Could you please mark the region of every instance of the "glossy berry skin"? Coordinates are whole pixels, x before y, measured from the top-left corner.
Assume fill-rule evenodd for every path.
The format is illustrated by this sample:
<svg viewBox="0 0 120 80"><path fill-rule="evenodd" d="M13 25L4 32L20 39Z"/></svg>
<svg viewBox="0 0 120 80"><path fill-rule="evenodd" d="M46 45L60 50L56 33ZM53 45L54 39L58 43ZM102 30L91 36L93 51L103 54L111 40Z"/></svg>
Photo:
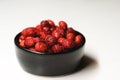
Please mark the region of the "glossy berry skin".
<svg viewBox="0 0 120 80"><path fill-rule="evenodd" d="M26 37L26 38L24 43L26 48L30 48L30 47L34 46L35 42L34 43L34 38L32 37Z"/></svg>
<svg viewBox="0 0 120 80"><path fill-rule="evenodd" d="M39 33L41 38L45 40L46 36L50 34L43 31L40 32Z"/></svg>
<svg viewBox="0 0 120 80"><path fill-rule="evenodd" d="M52 32L52 36L56 37L57 39L61 37L64 37L65 35L65 31L62 29L58 27L56 27L56 29Z"/></svg>
<svg viewBox="0 0 120 80"><path fill-rule="evenodd" d="M51 46L52 45L56 44L57 43L57 39L53 36L51 35L47 35L45 39L46 43Z"/></svg>
<svg viewBox="0 0 120 80"><path fill-rule="evenodd" d="M66 39L65 39L62 44L64 47L64 48L68 48L69 49L74 47L75 45L74 41L73 41Z"/></svg>
<svg viewBox="0 0 120 80"><path fill-rule="evenodd" d="M59 27L65 30L67 29L67 23L64 21L59 21Z"/></svg>
<svg viewBox="0 0 120 80"><path fill-rule="evenodd" d="M35 43L42 41L39 37L35 37L34 40Z"/></svg>
<svg viewBox="0 0 120 80"><path fill-rule="evenodd" d="M35 32L33 27L29 27L25 29L20 33L24 36L34 36Z"/></svg>
<svg viewBox="0 0 120 80"><path fill-rule="evenodd" d="M19 39L24 40L25 38L25 36L21 35L20 35Z"/></svg>
<svg viewBox="0 0 120 80"><path fill-rule="evenodd" d="M40 25L41 25L43 31L45 31L47 33L51 33L50 29L51 27L48 21L46 20L42 21L41 21Z"/></svg>
<svg viewBox="0 0 120 80"><path fill-rule="evenodd" d="M48 27L43 27L43 31L47 33L51 33L50 28Z"/></svg>
<svg viewBox="0 0 120 80"><path fill-rule="evenodd" d="M65 38L62 37L58 39L58 43L62 44L64 42Z"/></svg>
<svg viewBox="0 0 120 80"><path fill-rule="evenodd" d="M25 44L25 40L21 40L19 44L20 46L24 48L25 46L24 42Z"/></svg>
<svg viewBox="0 0 120 80"><path fill-rule="evenodd" d="M42 20L40 24L42 28L45 27L50 27L50 25L48 21L47 20L43 20L43 22Z"/></svg>
<svg viewBox="0 0 120 80"><path fill-rule="evenodd" d="M55 29L52 33L52 37L53 36L57 38L61 37L60 32L57 32Z"/></svg>
<svg viewBox="0 0 120 80"><path fill-rule="evenodd" d="M68 33L66 36L66 37L68 40L72 40L72 42L75 38L75 37L74 33Z"/></svg>
<svg viewBox="0 0 120 80"><path fill-rule="evenodd" d="M35 28L40 31L42 31L42 28L40 24L35 27Z"/></svg>
<svg viewBox="0 0 120 80"><path fill-rule="evenodd" d="M47 50L47 45L46 44L42 42L39 42L35 44L35 50L39 52L46 52Z"/></svg>
<svg viewBox="0 0 120 80"><path fill-rule="evenodd" d="M75 37L75 41L76 45L80 45L82 41L82 36L80 35L78 35Z"/></svg>
<svg viewBox="0 0 120 80"><path fill-rule="evenodd" d="M55 30L55 27L51 27L50 29L51 33Z"/></svg>
<svg viewBox="0 0 120 80"><path fill-rule="evenodd" d="M19 41L20 42L25 39L25 36L21 35L20 34Z"/></svg>
<svg viewBox="0 0 120 80"><path fill-rule="evenodd" d="M49 19L47 20L50 25L50 30L51 32L55 30L56 28L55 23L51 20Z"/></svg>
<svg viewBox="0 0 120 80"><path fill-rule="evenodd" d="M64 49L64 47L59 44L56 44L52 46L52 49L53 53L59 53L63 51Z"/></svg>
<svg viewBox="0 0 120 80"><path fill-rule="evenodd" d="M67 34L70 33L74 33L75 35L75 30L74 29L70 27L71 28L68 28L66 32Z"/></svg>
<svg viewBox="0 0 120 80"><path fill-rule="evenodd" d="M65 36L65 30L59 27L56 27L56 31L58 32L63 36Z"/></svg>
<svg viewBox="0 0 120 80"><path fill-rule="evenodd" d="M51 20L49 19L47 20L49 24L51 27L55 27L55 23Z"/></svg>

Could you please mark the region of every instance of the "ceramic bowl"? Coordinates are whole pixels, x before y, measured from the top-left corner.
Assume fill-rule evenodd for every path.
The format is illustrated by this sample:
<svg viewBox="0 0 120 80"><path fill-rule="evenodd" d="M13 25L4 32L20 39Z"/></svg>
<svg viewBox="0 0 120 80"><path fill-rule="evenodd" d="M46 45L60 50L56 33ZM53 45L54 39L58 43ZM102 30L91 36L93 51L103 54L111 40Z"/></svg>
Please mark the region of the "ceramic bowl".
<svg viewBox="0 0 120 80"><path fill-rule="evenodd" d="M71 49L70 51L62 53L56 53L58 54L52 53L54 54L49 54L37 52L31 51L27 49L23 48L20 46L19 45L19 39L20 33L17 34L14 39L16 54L19 62L22 68L26 71L30 73L38 75L51 76L61 75L65 74L70 73L75 70L79 63L80 63L81 59L83 56L85 41L86 41L84 36L82 35L84 34L82 34L78 32L78 33L83 36L83 40L82 44L79 47Z"/></svg>

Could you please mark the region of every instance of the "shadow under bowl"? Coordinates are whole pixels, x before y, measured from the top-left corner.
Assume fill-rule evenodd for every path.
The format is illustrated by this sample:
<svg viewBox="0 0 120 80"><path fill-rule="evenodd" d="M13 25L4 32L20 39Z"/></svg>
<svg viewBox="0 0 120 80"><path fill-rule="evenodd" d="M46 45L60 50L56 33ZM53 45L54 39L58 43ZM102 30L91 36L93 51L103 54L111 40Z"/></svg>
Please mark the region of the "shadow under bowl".
<svg viewBox="0 0 120 80"><path fill-rule="evenodd" d="M34 52L27 49L23 48L20 46L19 45L19 39L20 33L19 33L16 35L14 40L16 53L18 60L22 68L26 71L33 74L37 75L52 76L61 75L65 74L70 73L75 70L78 65L79 64L81 59L83 56L84 47L85 41L86 41L84 36L80 33L78 31L78 34L82 35L83 39L83 40L82 44L78 47L70 50L68 52L52 54L41 53L39 52Z"/></svg>

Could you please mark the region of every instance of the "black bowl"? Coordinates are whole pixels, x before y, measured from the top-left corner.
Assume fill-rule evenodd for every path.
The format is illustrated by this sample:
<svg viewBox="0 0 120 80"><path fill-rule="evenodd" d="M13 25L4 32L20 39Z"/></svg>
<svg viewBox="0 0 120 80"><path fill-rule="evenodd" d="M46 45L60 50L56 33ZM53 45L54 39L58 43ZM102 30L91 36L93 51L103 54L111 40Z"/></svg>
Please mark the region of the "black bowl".
<svg viewBox="0 0 120 80"><path fill-rule="evenodd" d="M16 54L19 62L23 69L28 72L34 74L38 75L42 75L53 76L60 75L68 73L70 73L75 70L78 65L79 64L81 59L83 56L83 51L85 42L85 38L82 34L78 32L80 34L83 36L83 41L82 43L79 47L72 49L68 52L53 54L47 54L43 53L45 54L38 52L40 53L32 51L31 51L27 49L23 48L19 46L19 39L20 33L16 35L15 39L14 39Z"/></svg>

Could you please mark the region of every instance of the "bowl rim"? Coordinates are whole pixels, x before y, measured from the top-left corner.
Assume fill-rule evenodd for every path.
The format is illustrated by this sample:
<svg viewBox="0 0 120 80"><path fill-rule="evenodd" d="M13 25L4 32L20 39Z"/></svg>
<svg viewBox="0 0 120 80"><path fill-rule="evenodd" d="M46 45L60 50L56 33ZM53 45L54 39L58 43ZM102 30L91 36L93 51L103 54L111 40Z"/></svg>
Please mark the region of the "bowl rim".
<svg viewBox="0 0 120 80"><path fill-rule="evenodd" d="M85 36L81 33L77 31L75 31L83 37L83 41L81 45L77 47L71 49L67 52L53 53L47 53L34 51L28 50L30 49L23 48L20 46L18 40L19 42L19 37L21 34L21 32L20 32L15 36L14 41L15 46L22 50L26 51L32 54L39 55L57 55L68 54L77 50L81 48L85 45L86 41L86 40Z"/></svg>

